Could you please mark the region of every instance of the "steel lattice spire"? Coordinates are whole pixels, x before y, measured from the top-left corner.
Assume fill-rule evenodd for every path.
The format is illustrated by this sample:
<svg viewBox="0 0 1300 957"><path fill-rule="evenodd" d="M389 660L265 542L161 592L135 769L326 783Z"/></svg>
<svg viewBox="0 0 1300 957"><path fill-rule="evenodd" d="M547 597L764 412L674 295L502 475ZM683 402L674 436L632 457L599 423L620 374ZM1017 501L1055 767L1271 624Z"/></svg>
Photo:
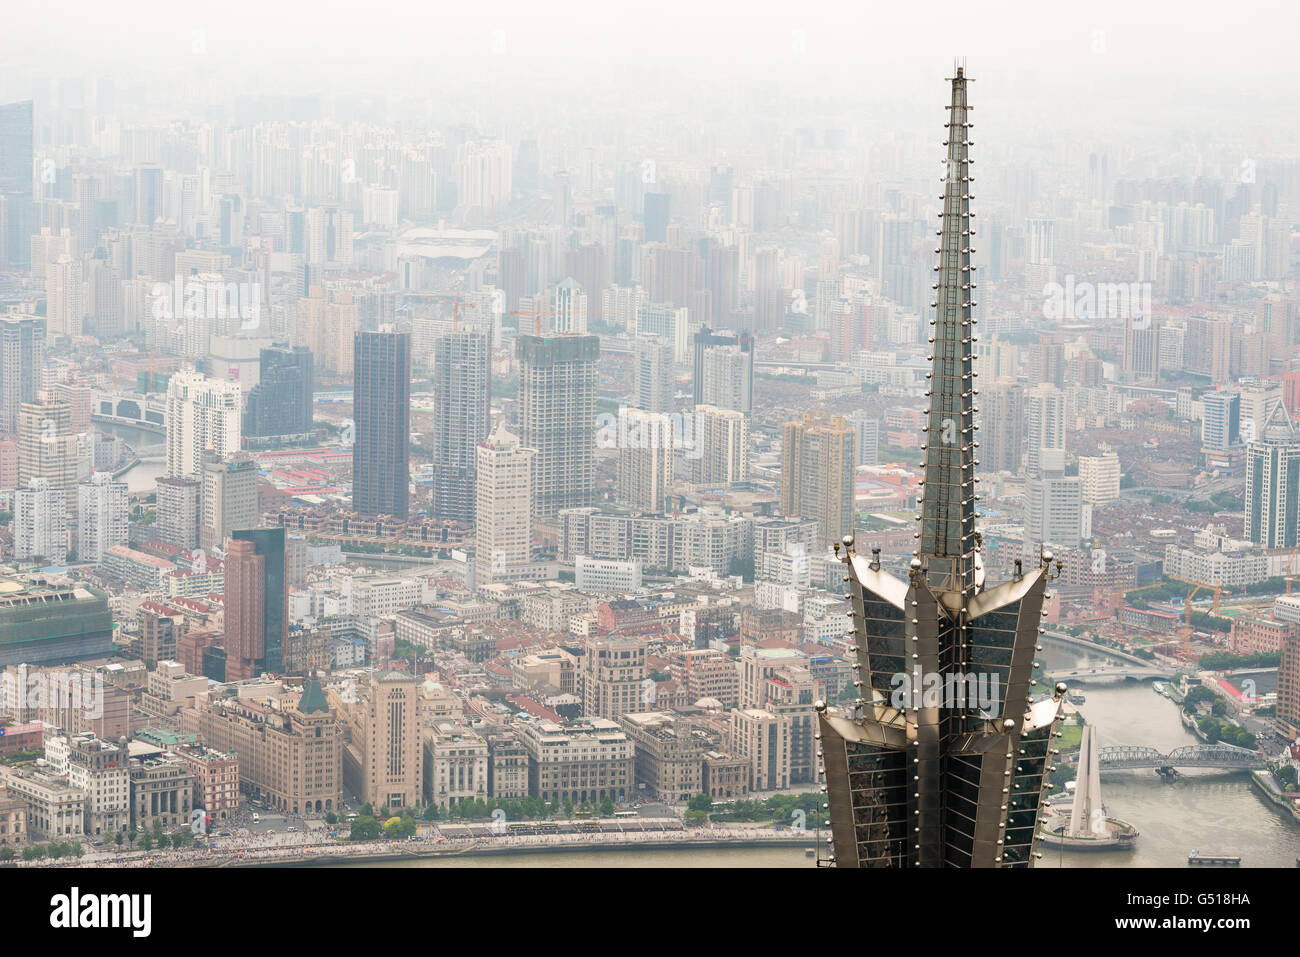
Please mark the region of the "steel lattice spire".
<svg viewBox="0 0 1300 957"><path fill-rule="evenodd" d="M1025 867L1034 861L1042 800L1064 685L1047 694L1033 683L1046 583L1052 578L1052 555L1044 553L1038 567L1026 572L1018 561L1011 581L985 590L976 530L975 377L972 367L974 284L971 199L968 79L959 65L951 85L934 308L928 418L926 433L920 543L905 581L888 573L874 548L870 560L856 552L852 536L843 541L855 642L851 650L858 700L849 714L838 714L817 703L834 856L830 860L842 867Z"/></svg>
<svg viewBox="0 0 1300 957"><path fill-rule="evenodd" d="M963 67L958 67L951 83L944 189L936 273L931 343L930 404L926 432L921 529L919 556L931 587L964 593L971 585L975 532L975 434L974 411L975 379L973 367L974 320L971 315L975 287L972 249L970 150L967 85Z"/></svg>

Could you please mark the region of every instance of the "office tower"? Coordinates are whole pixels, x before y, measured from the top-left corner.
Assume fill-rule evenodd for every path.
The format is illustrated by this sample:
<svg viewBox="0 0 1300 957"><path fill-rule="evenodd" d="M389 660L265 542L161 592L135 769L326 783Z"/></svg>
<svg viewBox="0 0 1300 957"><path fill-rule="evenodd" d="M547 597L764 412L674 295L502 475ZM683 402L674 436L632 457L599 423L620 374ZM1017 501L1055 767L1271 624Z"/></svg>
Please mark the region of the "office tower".
<svg viewBox="0 0 1300 957"><path fill-rule="evenodd" d="M44 478L33 478L28 485L14 491L14 559L22 561L37 559L50 564L61 564L66 561L68 540L67 503L65 492Z"/></svg>
<svg viewBox="0 0 1300 957"><path fill-rule="evenodd" d="M714 246L709 249L705 268L707 289L710 295L710 314L698 318L726 327L732 326L738 302L739 270L739 254L736 246Z"/></svg>
<svg viewBox="0 0 1300 957"><path fill-rule="evenodd" d="M233 681L256 677L264 672L276 673L282 670L284 647L288 631L288 594L285 577L285 532L283 528L234 530L226 548L224 563L225 589L224 609L226 666L226 680Z"/></svg>
<svg viewBox="0 0 1300 957"><path fill-rule="evenodd" d="M1122 369L1129 380L1149 380L1157 377L1159 366L1159 335L1149 315L1136 317L1127 314L1124 319L1124 343Z"/></svg>
<svg viewBox="0 0 1300 957"><path fill-rule="evenodd" d="M1202 445L1205 450L1224 452L1240 444L1240 394L1235 391L1217 391L1205 393L1200 399L1203 407L1202 430Z"/></svg>
<svg viewBox="0 0 1300 957"><path fill-rule="evenodd" d="M303 436L313 433L314 365L312 353L304 347L273 346L259 350L259 381L247 394L243 418L243 435L252 438L279 436Z"/></svg>
<svg viewBox="0 0 1300 957"><path fill-rule="evenodd" d="M164 476L156 479L156 517L154 535L157 540L184 550L188 552L199 546L199 531L202 517L201 498L202 483L198 478L173 478Z"/></svg>
<svg viewBox="0 0 1300 957"><path fill-rule="evenodd" d="M56 261L46 265L45 278L48 329L51 334L72 337L81 337L86 313L86 303L81 260L62 255Z"/></svg>
<svg viewBox="0 0 1300 957"><path fill-rule="evenodd" d="M422 802L424 742L421 730L419 699L421 680L415 676L391 671L371 675L367 686L359 690L360 700L348 708L353 714L353 727L360 731L344 749L343 759L344 782L359 800L397 813L397 809L416 806Z"/></svg>
<svg viewBox="0 0 1300 957"><path fill-rule="evenodd" d="M333 302L327 300L321 286L312 286L307 297L298 300L297 324L294 339L294 344L307 348L313 357L315 375L348 379L354 374L354 344L359 325L359 308L349 290L338 291Z"/></svg>
<svg viewBox="0 0 1300 957"><path fill-rule="evenodd" d="M785 305L779 277L777 248L770 247L759 250L754 254L752 282L754 307L753 314L753 328L758 333L773 334L779 332L783 325Z"/></svg>
<svg viewBox="0 0 1300 957"><path fill-rule="evenodd" d="M599 717L615 721L623 714L652 710L653 699L647 695L645 684L647 674L646 643L636 638L607 638L590 640L581 661L583 716Z"/></svg>
<svg viewBox="0 0 1300 957"><path fill-rule="evenodd" d="M1027 219L1025 227L1025 272L1024 291L1027 310L1041 313L1045 296L1050 293L1050 284L1057 282L1057 270L1055 264L1055 221L1050 219ZM1067 304L1064 318L1073 320L1073 304Z"/></svg>
<svg viewBox="0 0 1300 957"><path fill-rule="evenodd" d="M1062 391L1046 382L1029 391L1024 401L1027 430L1024 458L1026 476L1032 479L1051 469L1064 469L1065 439L1065 396Z"/></svg>
<svg viewBox="0 0 1300 957"><path fill-rule="evenodd" d="M1253 542L1265 548L1295 548L1300 542L1300 431L1282 404L1276 403L1259 436L1247 449L1246 468L1244 535Z"/></svg>
<svg viewBox="0 0 1300 957"><path fill-rule="evenodd" d="M587 330L588 304L586 293L576 281L569 277L551 289L549 308L553 332L564 334L585 334Z"/></svg>
<svg viewBox="0 0 1300 957"><path fill-rule="evenodd" d="M1213 385L1218 386L1231 380L1232 323L1219 318L1199 317L1189 317L1186 321L1186 330L1183 340L1183 369L1193 374L1207 376Z"/></svg>
<svg viewBox="0 0 1300 957"><path fill-rule="evenodd" d="M534 518L552 518L559 509L591 505L593 496L596 413L596 365L600 350L598 336L543 337L519 336L516 353L520 363L519 408L520 443L535 451L532 496Z"/></svg>
<svg viewBox="0 0 1300 957"><path fill-rule="evenodd" d="M692 425L693 436L681 436L679 447L684 449L691 466L691 481L698 485L723 486L748 481L749 449L749 416L737 410L697 404L691 419L684 420Z"/></svg>
<svg viewBox="0 0 1300 957"><path fill-rule="evenodd" d="M1061 389L1065 384L1065 368L1064 347L1062 342L1049 339L1041 339L1030 346L1027 364L1028 384L1032 389L1047 383Z"/></svg>
<svg viewBox="0 0 1300 957"><path fill-rule="evenodd" d="M499 140L486 140L464 144L455 168L455 180L459 189L458 206L477 209L480 215L490 221L494 219L496 211L503 209L509 203L512 193L513 160L510 144Z"/></svg>
<svg viewBox="0 0 1300 957"><path fill-rule="evenodd" d="M645 243L665 243L667 239L667 229L670 217L670 195L666 193L647 192L644 197Z"/></svg>
<svg viewBox="0 0 1300 957"><path fill-rule="evenodd" d="M752 412L754 339L748 332L741 332L734 336L714 334L706 324L694 336L694 357L692 383L694 405L706 405L735 409L747 413Z"/></svg>
<svg viewBox="0 0 1300 957"><path fill-rule="evenodd" d="M1281 656L1277 676L1277 697L1275 729L1285 740L1293 741L1300 737L1300 634L1289 634L1282 638Z"/></svg>
<svg viewBox="0 0 1300 957"><path fill-rule="evenodd" d="M496 430L476 447L476 522L475 581L479 586L520 576L531 562L532 524L532 486L535 450L521 446L519 439L506 431L503 423L498 423Z"/></svg>
<svg viewBox="0 0 1300 957"><path fill-rule="evenodd" d="M819 540L824 546L853 533L855 516L855 483L856 467L855 432L842 417L807 412L800 421L786 423L783 427L781 482L781 507L783 515L817 519L819 528Z"/></svg>
<svg viewBox="0 0 1300 957"><path fill-rule="evenodd" d="M635 341L634 352L636 367L636 385L635 404L637 408L650 412L667 413L676 411L673 347L670 341L657 337L640 337Z"/></svg>
<svg viewBox="0 0 1300 957"><path fill-rule="evenodd" d="M173 477L197 476L201 470L204 454L209 451L219 456L231 455L240 449L242 394L238 383L212 379L192 369L186 369L173 374L168 381L166 416L166 475Z"/></svg>
<svg viewBox="0 0 1300 957"><path fill-rule="evenodd" d="M1295 302L1280 296L1272 295L1259 300L1256 305L1255 321L1256 331L1267 338L1271 353L1275 355L1288 354L1295 340L1297 307Z"/></svg>
<svg viewBox="0 0 1300 957"><path fill-rule="evenodd" d="M434 413L433 441L434 487L433 512L436 517L472 525L475 518L477 444L488 435L490 427L490 360L488 339L481 333L468 329L458 329L435 340L433 369Z"/></svg>
<svg viewBox="0 0 1300 957"><path fill-rule="evenodd" d="M1037 555L1043 546L1067 549L1077 549L1084 538L1090 537L1090 506L1084 503L1082 482L1079 476L1067 476L1058 468L1051 468L1025 481L1025 518L1023 547L1026 558Z"/></svg>
<svg viewBox="0 0 1300 957"><path fill-rule="evenodd" d="M614 492L617 501L634 509L654 514L664 512L672 483L674 439L673 418L664 414L635 409L622 409L619 414L617 475Z"/></svg>
<svg viewBox="0 0 1300 957"><path fill-rule="evenodd" d="M164 605L153 608L142 607L140 611L140 653L147 667L154 668L159 661L177 660L178 648L178 641L184 632L185 617L182 612L169 606Z"/></svg>
<svg viewBox="0 0 1300 957"><path fill-rule="evenodd" d="M878 419L868 417L863 413L853 413L848 420L855 433L856 464L860 466L874 466L879 464L879 451L880 423Z"/></svg>
<svg viewBox="0 0 1300 957"><path fill-rule="evenodd" d="M355 338L355 373L354 396L355 438L353 449L353 509L362 516L384 515L404 520L409 516L410 379L411 375L410 335L389 328L375 332L358 332Z"/></svg>
<svg viewBox="0 0 1300 957"><path fill-rule="evenodd" d="M46 326L44 319L32 317L0 317L0 432L16 435L18 431L19 412L23 403L36 401L41 387L41 373L45 348Z"/></svg>
<svg viewBox="0 0 1300 957"><path fill-rule="evenodd" d="M635 320L629 330L641 336L661 337L671 344L674 361L688 361L690 344L690 310L685 307L679 307L664 303L654 303L643 301L638 288L637 293L638 303L633 314Z"/></svg>
<svg viewBox="0 0 1300 957"><path fill-rule="evenodd" d="M114 481L109 473L97 472L92 475L90 483L80 483L77 488L76 538L75 549L78 562L96 564L102 563L106 550L112 547L127 544L129 539L129 503L126 483Z"/></svg>
<svg viewBox="0 0 1300 957"><path fill-rule="evenodd" d="M978 421L980 427L981 463L988 473L1004 472L1019 473L1024 457L1026 426L1024 393L1014 380L1000 379L981 391Z"/></svg>
<svg viewBox="0 0 1300 957"><path fill-rule="evenodd" d="M63 491L68 506L75 507L75 486L80 473L80 458L78 437L72 433L70 408L66 402L46 398L35 402L26 402L20 407L18 429L18 483L20 487L28 486L33 479L46 479L52 487Z"/></svg>
<svg viewBox="0 0 1300 957"><path fill-rule="evenodd" d="M976 529L970 299L969 205L966 82L960 67L952 84L936 316L919 548L904 581L883 570L878 554L860 556L849 536L840 550L849 574L860 702L845 713L818 704L835 864L842 867L1014 867L1032 864L1051 735L1061 707L1059 699L1029 694L1039 619L1052 556L1000 586L986 588ZM898 687L897 676L947 683L953 693L938 705ZM978 672L998 677L994 701L969 702L961 680Z"/></svg>
<svg viewBox="0 0 1300 957"><path fill-rule="evenodd" d="M1103 447L1102 451L1097 456L1079 456L1078 462L1083 501L1095 505L1107 504L1119 499L1121 484L1121 468L1118 454Z"/></svg>
<svg viewBox="0 0 1300 957"><path fill-rule="evenodd" d="M150 227L163 216L164 168L154 163L134 167L132 173L133 195L132 222L138 224Z"/></svg>
<svg viewBox="0 0 1300 957"><path fill-rule="evenodd" d="M33 102L29 100L0 105L0 210L4 233L0 238L0 264L21 270L31 264L31 237L36 230L33 184L34 161L33 132Z"/></svg>
<svg viewBox="0 0 1300 957"><path fill-rule="evenodd" d="M308 209L306 217L307 263L312 266L345 266L353 264L353 213L335 206L325 206Z"/></svg>
<svg viewBox="0 0 1300 957"><path fill-rule="evenodd" d="M223 548L234 530L254 528L262 524L258 488L258 471L255 463L246 453L238 453L229 457L205 456L200 470L201 492L200 496L201 518L199 529L199 546L206 550ZM183 524L184 518L180 517L177 524Z"/></svg>
<svg viewBox="0 0 1300 957"><path fill-rule="evenodd" d="M594 320L604 320L602 297L597 293L609 284L610 271L607 264L606 247L600 243L587 242L565 252L563 274L575 281L580 290L584 292L588 317ZM589 290L592 295L585 295Z"/></svg>

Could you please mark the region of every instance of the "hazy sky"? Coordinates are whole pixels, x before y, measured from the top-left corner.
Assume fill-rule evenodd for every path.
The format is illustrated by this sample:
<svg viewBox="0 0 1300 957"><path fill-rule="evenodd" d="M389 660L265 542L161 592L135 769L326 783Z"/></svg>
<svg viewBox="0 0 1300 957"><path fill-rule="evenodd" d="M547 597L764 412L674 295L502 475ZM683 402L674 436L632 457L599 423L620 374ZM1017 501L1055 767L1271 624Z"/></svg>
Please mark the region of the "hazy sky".
<svg viewBox="0 0 1300 957"><path fill-rule="evenodd" d="M334 0L248 0L181 4L148 0L63 0L55 6L10 3L0 22L0 69L64 71L118 64L125 69L181 65L190 58L195 30L200 30L211 64L260 62L268 71L284 68L311 83L318 71L372 71L409 59L488 57L502 51L511 57L628 61L643 58L685 58L706 63L743 63L776 67L798 62L897 66L959 55L992 67L1006 60L1023 66L1098 69L1119 73L1286 75L1296 85L1295 38L1300 29L1300 8L1289 2L1201 0L1103 0L1085 3L1014 3L996 0L897 2L681 0L567 0L452 3L403 0L367 4Z"/></svg>

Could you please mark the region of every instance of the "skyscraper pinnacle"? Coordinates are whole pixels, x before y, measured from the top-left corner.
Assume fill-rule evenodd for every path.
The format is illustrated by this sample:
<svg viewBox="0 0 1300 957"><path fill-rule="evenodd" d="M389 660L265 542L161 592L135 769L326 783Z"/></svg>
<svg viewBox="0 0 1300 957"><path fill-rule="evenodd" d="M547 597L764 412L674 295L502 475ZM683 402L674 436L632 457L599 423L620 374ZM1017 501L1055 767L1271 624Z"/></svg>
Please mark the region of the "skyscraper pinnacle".
<svg viewBox="0 0 1300 957"><path fill-rule="evenodd" d="M870 561L855 551L852 537L843 539L854 630L854 685L860 696L848 714L837 714L817 703L835 864L860 867L1025 867L1034 861L1044 783L1064 686L1048 694L1034 687L1035 658L1046 584L1052 578L1051 553L1044 553L1039 567L1025 572L1018 561L1012 580L986 590L977 556L973 344L973 279L967 79L960 65L952 84L935 290L930 381L920 543L905 581L885 571L876 548Z"/></svg>
<svg viewBox="0 0 1300 957"><path fill-rule="evenodd" d="M963 67L958 67L951 84L944 183L936 274L934 308L929 341L931 345L930 402L926 434L919 557L931 588L964 592L971 585L975 539L975 431L973 398L975 379L972 363L974 268L971 264L972 245L970 173L967 83Z"/></svg>

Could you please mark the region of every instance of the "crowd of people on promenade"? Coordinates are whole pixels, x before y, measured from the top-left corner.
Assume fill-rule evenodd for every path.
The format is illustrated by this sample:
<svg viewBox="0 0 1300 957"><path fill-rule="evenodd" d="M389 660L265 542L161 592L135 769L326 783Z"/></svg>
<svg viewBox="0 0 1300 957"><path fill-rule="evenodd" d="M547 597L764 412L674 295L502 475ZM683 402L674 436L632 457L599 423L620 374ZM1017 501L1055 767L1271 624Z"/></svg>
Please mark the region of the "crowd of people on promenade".
<svg viewBox="0 0 1300 957"><path fill-rule="evenodd" d="M448 856L492 848L582 847L594 845L706 841L712 843L781 839L796 844L808 836L796 830L777 830L747 825L708 824L668 830L610 831L538 834L492 833L490 824L478 835L445 834L434 824L424 825L416 836L405 840L342 841L322 822L312 822L296 832L254 832L233 819L220 836L200 837L197 845L180 850L149 850L118 847L97 848L83 859L46 863L42 866L90 865L113 868L216 866L322 859L364 858L378 856L424 856L431 853Z"/></svg>

